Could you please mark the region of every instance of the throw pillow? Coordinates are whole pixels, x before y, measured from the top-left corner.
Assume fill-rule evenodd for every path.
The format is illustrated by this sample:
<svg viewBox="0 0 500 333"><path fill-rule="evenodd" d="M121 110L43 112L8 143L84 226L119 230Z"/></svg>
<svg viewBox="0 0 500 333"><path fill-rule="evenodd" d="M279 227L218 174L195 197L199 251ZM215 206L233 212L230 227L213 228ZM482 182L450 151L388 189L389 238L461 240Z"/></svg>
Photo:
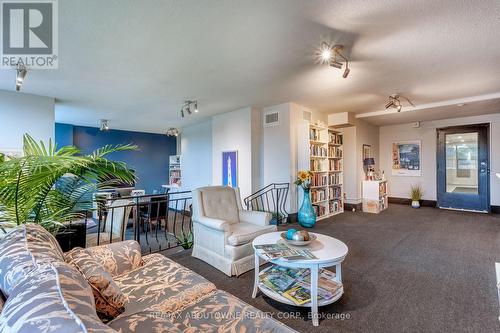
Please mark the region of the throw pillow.
<svg viewBox="0 0 500 333"><path fill-rule="evenodd" d="M111 276L100 263L91 256L85 249L79 248L75 248L66 254L66 260L75 267L87 280L92 289L94 295L96 306L96 312L101 319L106 322L115 318L125 311L125 305L128 301L126 296L122 292Z"/></svg>

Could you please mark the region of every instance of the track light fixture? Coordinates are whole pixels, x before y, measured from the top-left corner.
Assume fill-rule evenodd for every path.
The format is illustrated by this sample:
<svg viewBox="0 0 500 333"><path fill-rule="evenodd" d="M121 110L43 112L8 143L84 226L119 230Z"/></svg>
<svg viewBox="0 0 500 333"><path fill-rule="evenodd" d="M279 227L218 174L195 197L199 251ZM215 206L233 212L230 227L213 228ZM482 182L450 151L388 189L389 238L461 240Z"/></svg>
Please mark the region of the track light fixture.
<svg viewBox="0 0 500 333"><path fill-rule="evenodd" d="M182 106L181 109L181 117L184 118L185 116L186 111L187 113L187 114L191 115L194 110L194 113L198 113L198 104L197 100L186 100Z"/></svg>
<svg viewBox="0 0 500 333"><path fill-rule="evenodd" d="M401 95L397 94L394 94L389 96L385 106L386 109L393 108L397 110L397 112L401 112L403 106L401 102L401 98L405 100L412 106L414 106L414 104L407 98Z"/></svg>
<svg viewBox="0 0 500 333"><path fill-rule="evenodd" d="M108 131L109 129L109 127L108 120L104 119L101 119L100 122L100 131Z"/></svg>
<svg viewBox="0 0 500 333"><path fill-rule="evenodd" d="M348 60L342 53L344 46L342 45L336 45L332 46L325 42L323 42L320 50L320 54L321 62L328 64L332 67L339 69L342 69L344 61L345 65L345 69L343 74L343 78L347 78L350 72L349 64Z"/></svg>
<svg viewBox="0 0 500 333"><path fill-rule="evenodd" d="M26 77L27 73L27 69L24 65L20 64L17 66L16 73L16 91L20 91L22 85Z"/></svg>
<svg viewBox="0 0 500 333"><path fill-rule="evenodd" d="M169 137L177 137L179 134L179 130L176 128L170 128L166 131L166 135Z"/></svg>

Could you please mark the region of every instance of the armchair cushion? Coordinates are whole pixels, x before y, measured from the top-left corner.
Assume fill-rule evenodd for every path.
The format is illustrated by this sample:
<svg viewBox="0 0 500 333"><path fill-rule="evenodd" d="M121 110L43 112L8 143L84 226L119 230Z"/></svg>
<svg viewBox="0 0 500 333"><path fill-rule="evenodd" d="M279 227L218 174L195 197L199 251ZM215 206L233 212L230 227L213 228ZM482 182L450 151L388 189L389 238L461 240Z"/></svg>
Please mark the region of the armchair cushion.
<svg viewBox="0 0 500 333"><path fill-rule="evenodd" d="M96 310L98 315L103 321L107 321L113 319L125 311L126 297L114 281L110 274L106 271L102 265L83 249L79 248L75 248L66 254L66 258L72 266L74 266L87 280L92 289L96 305Z"/></svg>
<svg viewBox="0 0 500 333"><path fill-rule="evenodd" d="M213 218L203 217L197 217L193 219L193 222L197 222L202 224L210 228L215 230L226 231L230 229L230 224L227 222L223 220Z"/></svg>
<svg viewBox="0 0 500 333"><path fill-rule="evenodd" d="M204 215L208 217L226 221L231 224L239 222L238 204L234 189L229 187L217 186L200 189Z"/></svg>
<svg viewBox="0 0 500 333"><path fill-rule="evenodd" d="M130 240L98 246L84 249L91 255L113 276L121 274L141 266L142 262L141 249L139 244L135 241Z"/></svg>
<svg viewBox="0 0 500 333"><path fill-rule="evenodd" d="M231 235L227 239L227 243L233 246L237 246L249 243L253 241L257 236L267 233L271 232L276 231L276 226L273 225L261 226L250 223L240 222L241 223L234 224L230 226Z"/></svg>
<svg viewBox="0 0 500 333"><path fill-rule="evenodd" d="M240 209L239 214L240 221L254 224L262 226L268 226L272 217L271 213L265 212L255 211L245 210L241 210Z"/></svg>
<svg viewBox="0 0 500 333"><path fill-rule="evenodd" d="M64 256L60 247L53 235L39 225L28 223L16 227L9 232L0 242L0 289L6 297L10 296L11 291L26 275L40 266L44 265L48 265L54 262L64 262Z"/></svg>

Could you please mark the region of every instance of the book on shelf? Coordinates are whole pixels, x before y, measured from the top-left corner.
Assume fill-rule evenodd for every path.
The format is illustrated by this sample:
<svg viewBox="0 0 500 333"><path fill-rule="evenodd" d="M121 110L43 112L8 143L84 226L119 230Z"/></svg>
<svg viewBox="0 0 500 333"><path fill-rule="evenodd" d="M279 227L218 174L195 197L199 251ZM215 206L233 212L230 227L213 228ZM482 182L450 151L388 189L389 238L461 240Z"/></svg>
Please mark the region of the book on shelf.
<svg viewBox="0 0 500 333"><path fill-rule="evenodd" d="M318 160L311 160L310 163L310 170L313 171L324 171L322 167L322 161Z"/></svg>
<svg viewBox="0 0 500 333"><path fill-rule="evenodd" d="M342 201L341 199L334 199L336 200L331 200L329 203L329 209L330 213L335 213L341 211L343 206Z"/></svg>
<svg viewBox="0 0 500 333"><path fill-rule="evenodd" d="M328 161L329 165L329 170L332 171L341 171L342 169L342 160L330 160Z"/></svg>
<svg viewBox="0 0 500 333"><path fill-rule="evenodd" d="M335 158L342 158L343 156L343 150L339 147L333 146L329 146L328 149L328 157Z"/></svg>
<svg viewBox="0 0 500 333"><path fill-rule="evenodd" d="M321 205L313 204L313 208L315 212L315 214L319 217L320 217L326 214L326 209L325 207Z"/></svg>
<svg viewBox="0 0 500 333"><path fill-rule="evenodd" d="M269 260L277 259L294 260L305 260L316 259L312 252L306 249L297 249L288 247L285 243L277 243L273 244L264 244L255 246L255 250L259 252L263 256Z"/></svg>
<svg viewBox="0 0 500 333"><path fill-rule="evenodd" d="M302 268L298 269L287 268L274 265L269 269L261 273L259 277L260 282L268 289L277 293L290 300L298 305L302 305L311 301L310 295L311 293L311 281L310 270ZM318 280L318 300L331 300L340 290L342 285L334 280L335 274L327 270L322 269L319 273Z"/></svg>
<svg viewBox="0 0 500 333"><path fill-rule="evenodd" d="M342 134L330 131L329 132L329 142L330 144L341 145L343 144L343 136Z"/></svg>
<svg viewBox="0 0 500 333"><path fill-rule="evenodd" d="M342 188L340 187L329 187L328 190L328 196L330 200L333 199L338 199L342 197Z"/></svg>
<svg viewBox="0 0 500 333"><path fill-rule="evenodd" d="M326 147L318 146L320 145L311 144L310 147L310 155L312 156L323 157L327 157L328 155L328 151Z"/></svg>
<svg viewBox="0 0 500 333"><path fill-rule="evenodd" d="M312 141L320 141L320 130L316 128L310 128L309 133L309 139Z"/></svg>
<svg viewBox="0 0 500 333"><path fill-rule="evenodd" d="M328 184L328 175L326 174L314 174L311 181L311 185L312 187L323 186L327 186Z"/></svg>
<svg viewBox="0 0 500 333"><path fill-rule="evenodd" d="M328 181L329 185L340 185L342 184L341 179L342 181L341 174L339 173L332 173L328 175Z"/></svg>
<svg viewBox="0 0 500 333"><path fill-rule="evenodd" d="M311 189L310 193L311 197L311 200L313 203L326 200L327 198L327 189L325 188L321 188L317 189Z"/></svg>

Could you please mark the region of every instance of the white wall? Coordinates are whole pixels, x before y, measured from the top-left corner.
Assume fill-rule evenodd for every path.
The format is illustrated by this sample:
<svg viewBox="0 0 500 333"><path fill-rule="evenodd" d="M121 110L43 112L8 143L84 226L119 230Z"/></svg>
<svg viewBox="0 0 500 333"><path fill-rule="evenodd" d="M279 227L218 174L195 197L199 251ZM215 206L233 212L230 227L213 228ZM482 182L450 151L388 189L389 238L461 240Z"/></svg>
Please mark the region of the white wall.
<svg viewBox="0 0 500 333"><path fill-rule="evenodd" d="M183 128L180 137L180 153L182 156L182 161L181 165L182 171L182 189L187 190L192 190L204 186L212 185L212 121L210 120Z"/></svg>
<svg viewBox="0 0 500 333"><path fill-rule="evenodd" d="M365 178L365 172L363 167L362 150L364 144L371 145L371 152L376 164L374 167L377 171L379 164L379 128L360 119L356 119L353 126L338 129L344 134L344 157L343 174L344 192L346 196L346 202L356 204L362 202L362 182Z"/></svg>
<svg viewBox="0 0 500 333"><path fill-rule="evenodd" d="M252 169L256 168L251 164L256 162L258 167L259 161L252 161L252 114L255 110L251 108L245 108L238 110L218 115L212 117L212 179L214 185L222 185L222 152L238 150L238 185L240 189L241 197L244 198L252 194Z"/></svg>
<svg viewBox="0 0 500 333"><path fill-rule="evenodd" d="M28 94L0 91L0 149L22 149L23 143L22 139L24 134L28 132L36 141L43 140L46 144L50 138L53 139L55 134L55 124L54 99L50 98L32 95Z"/></svg>
<svg viewBox="0 0 500 333"><path fill-rule="evenodd" d="M409 124L386 126L380 127L380 168L385 171L386 177L389 181L389 190L390 196L394 197L409 198L409 192L411 184L421 184L424 190L424 199L433 200L437 200L436 189L436 150L437 138L436 129L444 127L482 123L490 123L490 166L491 172L490 176L491 202L492 205L500 205L500 180L494 175L500 172L500 113L498 114L442 120L422 122L420 128L412 128ZM391 175L391 155L392 143L403 140L422 140L421 162L422 168L421 177L401 177Z"/></svg>

